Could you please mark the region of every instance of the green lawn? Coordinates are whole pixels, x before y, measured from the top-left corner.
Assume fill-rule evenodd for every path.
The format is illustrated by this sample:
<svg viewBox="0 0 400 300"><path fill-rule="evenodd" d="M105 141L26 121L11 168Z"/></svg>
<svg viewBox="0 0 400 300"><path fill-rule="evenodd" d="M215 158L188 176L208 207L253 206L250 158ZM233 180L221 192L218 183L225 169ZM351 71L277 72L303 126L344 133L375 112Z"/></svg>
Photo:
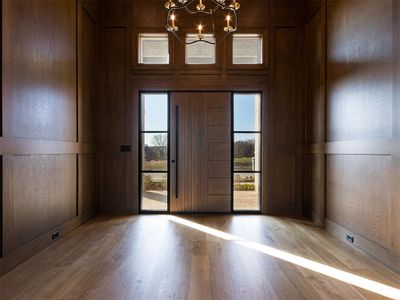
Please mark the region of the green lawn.
<svg viewBox="0 0 400 300"><path fill-rule="evenodd" d="M243 170L247 171L252 170L252 158L250 157L243 157L239 158L234 158L234 163L236 172L237 171Z"/></svg>

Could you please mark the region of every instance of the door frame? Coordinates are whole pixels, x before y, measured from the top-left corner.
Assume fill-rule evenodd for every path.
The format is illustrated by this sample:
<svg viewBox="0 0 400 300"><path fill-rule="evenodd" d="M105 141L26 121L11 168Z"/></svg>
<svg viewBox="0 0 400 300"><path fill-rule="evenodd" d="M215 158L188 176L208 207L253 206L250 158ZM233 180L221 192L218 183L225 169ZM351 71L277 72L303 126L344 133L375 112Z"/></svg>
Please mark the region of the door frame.
<svg viewBox="0 0 400 300"><path fill-rule="evenodd" d="M265 103L263 89L245 90L201 90L161 89L157 90L151 89L137 89L138 109L138 118L137 122L138 154L136 157L138 164L137 172L138 176L137 202L139 214L170 214L170 164L170 123L171 111L170 107L171 99L171 93L176 92L226 92L230 93L231 99L231 155L231 207L230 214L235 215L247 214L258 215L263 213L263 194L266 183L262 180L265 176L263 168L264 162L264 152L266 151L263 146L264 136L264 107ZM260 94L260 119L261 127L259 132L261 137L260 148L260 183L259 210L234 210L234 143L234 94ZM141 206L142 182L142 178L141 174L146 172L142 170L142 116L141 112L142 106L142 94L166 94L167 98L168 116L167 114L168 122L167 130L168 136L168 144L167 149L168 153L167 158L167 210L163 211L153 210L143 210ZM228 214L224 212L222 212L174 212L174 214Z"/></svg>

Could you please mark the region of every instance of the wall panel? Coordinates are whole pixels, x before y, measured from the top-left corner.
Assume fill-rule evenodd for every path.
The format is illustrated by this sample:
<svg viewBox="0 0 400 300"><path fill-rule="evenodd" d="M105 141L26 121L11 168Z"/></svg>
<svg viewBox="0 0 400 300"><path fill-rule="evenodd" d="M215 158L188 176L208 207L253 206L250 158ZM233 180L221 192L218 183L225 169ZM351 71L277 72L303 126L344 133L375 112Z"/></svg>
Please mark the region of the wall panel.
<svg viewBox="0 0 400 300"><path fill-rule="evenodd" d="M391 205L392 201L391 184L390 178L392 161L391 156L385 155L328 155L326 163L326 184L327 182L326 192L327 218L332 221L341 225L375 243L386 249L391 249Z"/></svg>
<svg viewBox="0 0 400 300"><path fill-rule="evenodd" d="M319 1L309 1L305 17L305 142L309 144L318 145L324 145L325 139L325 75L324 73L325 59L324 55L325 45L323 25L324 17L324 11ZM314 223L320 225L324 224L325 214L325 154L318 152L313 154L307 154L305 157L305 190L303 209L304 214L312 219Z"/></svg>
<svg viewBox="0 0 400 300"><path fill-rule="evenodd" d="M104 73L100 81L101 98L102 120L100 120L100 127L101 141L107 143L114 143L119 144L123 143L124 138L125 114L125 40L125 28L117 27L108 27L103 29L102 43L103 53L102 60Z"/></svg>
<svg viewBox="0 0 400 300"><path fill-rule="evenodd" d="M56 1L2 1L2 9L2 87L2 113L3 135L0 139L0 154L4 163L2 167L2 245L3 255L0 259L0 274L8 271L53 242L52 234L57 233L55 240L78 226L96 213L95 161L96 145L95 123L96 117L96 68L97 2L68 0Z"/></svg>
<svg viewBox="0 0 400 300"><path fill-rule="evenodd" d="M97 45L96 34L97 26L96 22L83 6L80 6L78 12L78 24L79 28L78 35L78 70L79 74L78 79L78 139L81 142L96 142L96 117L98 88L97 83Z"/></svg>
<svg viewBox="0 0 400 300"><path fill-rule="evenodd" d="M274 51L275 55L274 67L274 79L273 100L270 104L270 113L269 117L270 121L269 141L272 143L295 143L296 137L296 103L298 92L296 89L296 79L298 54L297 45L297 28L277 28L275 31Z"/></svg>
<svg viewBox="0 0 400 300"><path fill-rule="evenodd" d="M321 225L324 223L325 213L325 155L320 153L315 154L305 154L305 202L303 206L304 215L311 218L316 224Z"/></svg>
<svg viewBox="0 0 400 300"><path fill-rule="evenodd" d="M3 6L3 74L7 75L3 83L3 136L10 137L72 141L76 141L76 69L76 8L73 1L4 1Z"/></svg>
<svg viewBox="0 0 400 300"><path fill-rule="evenodd" d="M269 154L268 175L270 179L267 189L269 194L267 205L270 211L279 214L283 213L286 214L297 214L299 209L299 204L296 200L296 158L294 154L278 154Z"/></svg>
<svg viewBox="0 0 400 300"><path fill-rule="evenodd" d="M265 187L267 195L266 207L263 211L268 213L279 214L298 215L302 213L303 191L304 186L303 177L303 158L300 148L303 139L302 124L304 122L303 99L301 92L302 84L301 72L302 66L300 62L302 38L299 28L294 23L290 26L281 27L276 25L272 36L273 47L271 64L273 68L267 104L266 146L268 146L267 165L265 169L267 182ZM286 13L297 16L298 12L294 3L290 6L288 2L281 2L282 7L291 7ZM275 2L274 9L277 20L285 19L279 5ZM298 17L293 17L295 21Z"/></svg>
<svg viewBox="0 0 400 300"><path fill-rule="evenodd" d="M127 67L127 61L125 55L126 38L127 36L125 27L108 25L101 28L101 66L102 70L100 78L101 90L99 121L98 126L100 134L100 148L101 154L98 161L99 182L100 186L101 207L102 211L115 212L130 212L133 200L126 195L131 190L126 181L131 170L127 170L128 154L120 153L119 145L124 145L126 128L128 119L130 105L127 105L126 98L126 76L125 71ZM104 6L101 10L104 18L110 17L115 22L121 18L114 19L103 10ZM123 5L120 2L112 9L117 10ZM118 10L114 13L119 15ZM136 195L129 194L136 198Z"/></svg>
<svg viewBox="0 0 400 300"><path fill-rule="evenodd" d="M314 19L319 14L312 12L310 19L306 24L306 97L307 125L306 130L308 146L306 177L306 206L311 215L322 212L325 203L322 191L326 190L326 221L327 229L339 238L346 241L346 233L354 236L354 245L366 251L393 269L399 272L400 241L398 233L400 228L399 213L400 197L399 188L400 184L399 169L400 142L398 134L399 106L399 82L398 78L399 48L398 36L399 28L399 1L356 1L321 1L320 10L321 21L319 25ZM326 66L315 61L315 51L316 35L320 30L326 39L326 51L323 44L321 58L326 53ZM325 82L326 86L326 95L319 96ZM326 139L323 132L316 128L316 124L325 128ZM319 180L321 171L326 180ZM320 84L318 84L318 68L320 72ZM326 109L326 123L322 115ZM309 6L309 13L316 9ZM326 163L322 162L326 155Z"/></svg>
<svg viewBox="0 0 400 300"><path fill-rule="evenodd" d="M393 82L392 47L393 43L392 28L392 1L375 1L328 1L327 14L327 94L328 100L327 105L327 141L350 140L380 138L390 138L392 134Z"/></svg>
<svg viewBox="0 0 400 300"><path fill-rule="evenodd" d="M19 155L17 156L8 156L3 159L4 175L4 199L11 200L7 207L9 208L4 211L4 215L7 233L4 240L5 254L36 238L50 229L54 228L77 216L77 208L76 155Z"/></svg>
<svg viewBox="0 0 400 300"><path fill-rule="evenodd" d="M78 185L79 189L79 212L83 217L85 219L89 217L98 211L97 195L96 190L96 154L81 154L78 156L79 168L79 172L78 177L79 181Z"/></svg>
<svg viewBox="0 0 400 300"><path fill-rule="evenodd" d="M101 210L116 213L129 209L131 201L125 196L125 184L126 178L125 174L126 168L126 158L127 154L115 152L108 152L106 153L102 153L100 157L101 160L99 168L101 173L99 178L101 183L99 188L99 192L101 204Z"/></svg>

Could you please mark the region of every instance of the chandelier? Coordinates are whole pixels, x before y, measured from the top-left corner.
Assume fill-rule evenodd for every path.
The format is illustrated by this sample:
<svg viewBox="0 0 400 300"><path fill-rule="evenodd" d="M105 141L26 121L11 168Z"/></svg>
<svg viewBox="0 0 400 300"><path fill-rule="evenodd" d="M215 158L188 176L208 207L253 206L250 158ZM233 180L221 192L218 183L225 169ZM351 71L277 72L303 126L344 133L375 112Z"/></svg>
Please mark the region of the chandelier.
<svg viewBox="0 0 400 300"><path fill-rule="evenodd" d="M233 0L228 4L226 0L176 0L177 2L173 0L167 0L165 3L165 7L168 11L167 15L166 26L167 31L173 33L176 38L183 43L188 44L192 44L200 42L216 45L223 41L228 35L237 30L237 16L236 12L240 7L239 1ZM178 12L180 11L184 11L190 15L201 15L206 17L209 21L209 25L200 23L196 24L197 30L194 35L196 39L188 41L184 39L178 34L179 28L178 16L183 15ZM222 34L217 35L220 37L217 41L215 17L221 17L221 14L225 20L222 20L224 25L221 31ZM211 40L205 37L210 34L211 34L216 38Z"/></svg>

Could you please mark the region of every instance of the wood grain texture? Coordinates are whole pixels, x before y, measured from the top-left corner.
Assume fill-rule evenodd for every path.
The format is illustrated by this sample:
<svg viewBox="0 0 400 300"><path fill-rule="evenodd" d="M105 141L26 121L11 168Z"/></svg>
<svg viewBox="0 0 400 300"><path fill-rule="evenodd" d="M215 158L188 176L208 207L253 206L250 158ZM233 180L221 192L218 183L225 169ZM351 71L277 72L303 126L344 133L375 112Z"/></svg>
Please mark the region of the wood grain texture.
<svg viewBox="0 0 400 300"><path fill-rule="evenodd" d="M392 49L394 40L392 34L392 1L327 1L327 8L327 141L350 140L380 138L390 138L392 134L393 79L393 56ZM351 37L351 46L348 42Z"/></svg>
<svg viewBox="0 0 400 300"><path fill-rule="evenodd" d="M272 63L273 69L268 97L267 106L267 124L263 126L267 134L263 145L268 147L267 165L264 170L267 181L264 188L267 194L266 209L263 213L282 214L302 214L302 208L303 196L302 190L304 183L302 171L303 158L298 149L303 140L302 123L304 122L302 106L301 85L301 64L299 64L301 39L300 31L295 25L286 27L274 27L273 44L273 55L274 59ZM281 14L279 5L275 3L274 13ZM289 6L288 2L283 2L282 7ZM296 9L290 10L286 13L296 13Z"/></svg>
<svg viewBox="0 0 400 300"><path fill-rule="evenodd" d="M96 46L96 2L65 0L60 1L2 1L2 29L3 45L2 86L3 135L0 139L0 154L3 160L2 171L2 220L1 224L3 255L0 261L0 275L8 271L52 243L52 233L58 230L60 238L96 213L95 209L97 200L94 194L95 186L93 182L95 170L94 159L85 159L93 157L97 150L94 125L95 117L93 90L96 84L95 76L96 56L92 54ZM76 160L79 154L83 155L81 160Z"/></svg>
<svg viewBox="0 0 400 300"><path fill-rule="evenodd" d="M400 268L400 262L397 255L391 250L386 249L378 245L370 239L366 238L363 236L351 230L347 227L344 227L326 218L325 222L325 226L326 230L334 236L346 243L351 244L346 239L346 235L350 235L354 238L354 242L350 245L363 250L363 252L371 254L376 260L395 272L399 274Z"/></svg>
<svg viewBox="0 0 400 300"><path fill-rule="evenodd" d="M394 96L393 125L393 135L396 139L398 143L397 151L393 152L393 159L394 163L393 172L394 180L392 180L398 184L393 184L393 193L394 197L392 215L392 228L400 228L400 3L397 1L393 1L393 37L394 45L393 43L394 57L394 78L393 92ZM393 231L392 233L393 237L393 246L392 251L397 258L400 257L400 236Z"/></svg>
<svg viewBox="0 0 400 300"><path fill-rule="evenodd" d="M126 65L125 56L125 36L126 32L125 28L117 27L107 27L103 29L101 46L103 50L101 60L103 71L100 78L101 102L101 117L99 121L100 141L106 143L122 144L124 140L125 119L125 97L126 93L125 88L125 69Z"/></svg>
<svg viewBox="0 0 400 300"><path fill-rule="evenodd" d="M116 299L272 299L383 299L378 295L336 280L236 244L170 221L163 216L131 216L127 217L100 217L84 225L22 265L0 278L0 290L4 299L97 299L101 298ZM297 220L263 216L210 216L188 215L184 219L225 232L302 257L375 281L399 288L400 277L371 259L368 255L356 250L318 228Z"/></svg>
<svg viewBox="0 0 400 300"><path fill-rule="evenodd" d="M77 109L76 92L76 6L73 1L4 1L3 6L3 66L3 86L3 136L8 137L28 138L69 141L77 141L76 114Z"/></svg>
<svg viewBox="0 0 400 300"><path fill-rule="evenodd" d="M171 96L170 110L171 114L170 132L171 140L171 160L178 161L178 199L175 194L176 184L176 163L171 163L170 193L171 212L230 212L231 178L230 170L231 166L231 134L230 129L231 122L230 118L231 114L230 93L180 92L173 92ZM179 110L179 118L178 157L176 146L176 127L177 121L176 106ZM215 176L212 171L217 165L220 169ZM215 163L217 164L209 169L207 168ZM218 134L215 134L217 128Z"/></svg>
<svg viewBox="0 0 400 300"><path fill-rule="evenodd" d="M113 213L130 213L132 208L132 203L136 202L138 193L129 192L132 184L131 179L128 175L132 173L132 167L126 153L120 153L120 144L130 144L126 139L126 128L133 128L132 122L128 124L129 109L133 109L126 100L127 91L126 78L127 61L125 53L127 30L125 27L108 25L103 23L113 20L118 23L118 20L125 20L121 14L127 13L119 10L125 8L125 1L106 1L99 6L100 22L100 36L99 40L100 47L99 60L100 69L99 76L100 89L98 125L99 137L98 142L103 153L98 156L97 175L99 182L99 194L101 210ZM132 152L137 156L137 148Z"/></svg>
<svg viewBox="0 0 400 300"><path fill-rule="evenodd" d="M391 182L386 179L391 177L391 166L392 162L390 156L378 156L336 155L327 155L326 177L327 185L326 189L327 209L327 218L359 234L381 246L387 249L391 249L391 204L392 200L391 189Z"/></svg>
<svg viewBox="0 0 400 300"><path fill-rule="evenodd" d="M82 142L96 142L96 117L98 89L97 82L97 44L96 35L97 25L95 20L82 5L78 5L78 90L78 140ZM95 11L91 13L97 13Z"/></svg>
<svg viewBox="0 0 400 300"><path fill-rule="evenodd" d="M37 155L33 156L8 156L3 158L4 186L4 190L5 208L4 213L5 235L3 240L4 244L5 256L13 250L36 238L50 229L62 224L71 219L77 216L77 183L76 179L77 169L76 155Z"/></svg>
<svg viewBox="0 0 400 300"><path fill-rule="evenodd" d="M305 202L303 206L303 210L305 215L313 220L317 225L323 225L325 218L325 155L320 153L316 154L309 154L305 155Z"/></svg>
<svg viewBox="0 0 400 300"><path fill-rule="evenodd" d="M295 167L296 163L296 159L295 155L289 154L270 154L270 161L268 167L268 176L271 178L267 187L269 195L267 204L268 210L277 214L296 214L300 208L300 203L297 203L296 198L296 187L295 183L296 179Z"/></svg>
<svg viewBox="0 0 400 300"><path fill-rule="evenodd" d="M305 176L304 180L305 188L305 194L303 206L303 213L314 221L317 225L323 225L325 221L325 158L324 151L326 151L325 138L325 32L324 28L325 12L325 5L321 6L321 1L307 1L305 29L305 125L305 143L317 145L315 155L305 155Z"/></svg>
<svg viewBox="0 0 400 300"><path fill-rule="evenodd" d="M0 153L3 155L24 155L47 154L61 154L84 153L94 153L97 151L97 147L95 143L68 142L62 141L44 140L32 139L10 138L0 138Z"/></svg>
<svg viewBox="0 0 400 300"><path fill-rule="evenodd" d="M400 228L399 213L400 194L399 162L400 145L397 133L399 109L397 92L399 88L398 75L399 49L398 38L399 1L326 1L326 16L327 59L326 66L326 142L319 153L329 154L326 168L327 218L335 222L333 226L328 226L328 230L342 238L346 230L359 236L362 241L356 245L388 265L394 266L393 261L400 258L400 243L398 232Z"/></svg>
<svg viewBox="0 0 400 300"><path fill-rule="evenodd" d="M324 107L324 83L321 70L322 70L324 58L322 53L323 47L321 21L321 12L320 8L306 24L305 31L305 42L306 64L305 75L306 73L306 83L305 90L306 94L305 105L307 106L305 123L306 133L305 141L308 143L324 142L325 136L325 129L324 118L325 114Z"/></svg>
<svg viewBox="0 0 400 300"><path fill-rule="evenodd" d="M298 95L296 89L296 76L297 46L297 28L277 28L275 31L275 52L276 56L274 64L275 65L274 76L274 84L273 95L274 101L271 101L270 106L271 113L269 114L270 120L269 141L272 143L295 143L296 139L296 104Z"/></svg>
<svg viewBox="0 0 400 300"><path fill-rule="evenodd" d="M101 210L117 213L123 208L129 207L131 201L127 202L125 195L125 190L126 186L125 183L126 161L127 154L115 152L105 153L99 154L101 161L99 165L100 171L99 177L100 182L99 191Z"/></svg>
<svg viewBox="0 0 400 300"><path fill-rule="evenodd" d="M79 172L78 174L79 184L78 182L79 192L78 196L79 204L79 215L85 216L90 215L98 211L98 205L96 189L96 154L79 154L78 159Z"/></svg>

